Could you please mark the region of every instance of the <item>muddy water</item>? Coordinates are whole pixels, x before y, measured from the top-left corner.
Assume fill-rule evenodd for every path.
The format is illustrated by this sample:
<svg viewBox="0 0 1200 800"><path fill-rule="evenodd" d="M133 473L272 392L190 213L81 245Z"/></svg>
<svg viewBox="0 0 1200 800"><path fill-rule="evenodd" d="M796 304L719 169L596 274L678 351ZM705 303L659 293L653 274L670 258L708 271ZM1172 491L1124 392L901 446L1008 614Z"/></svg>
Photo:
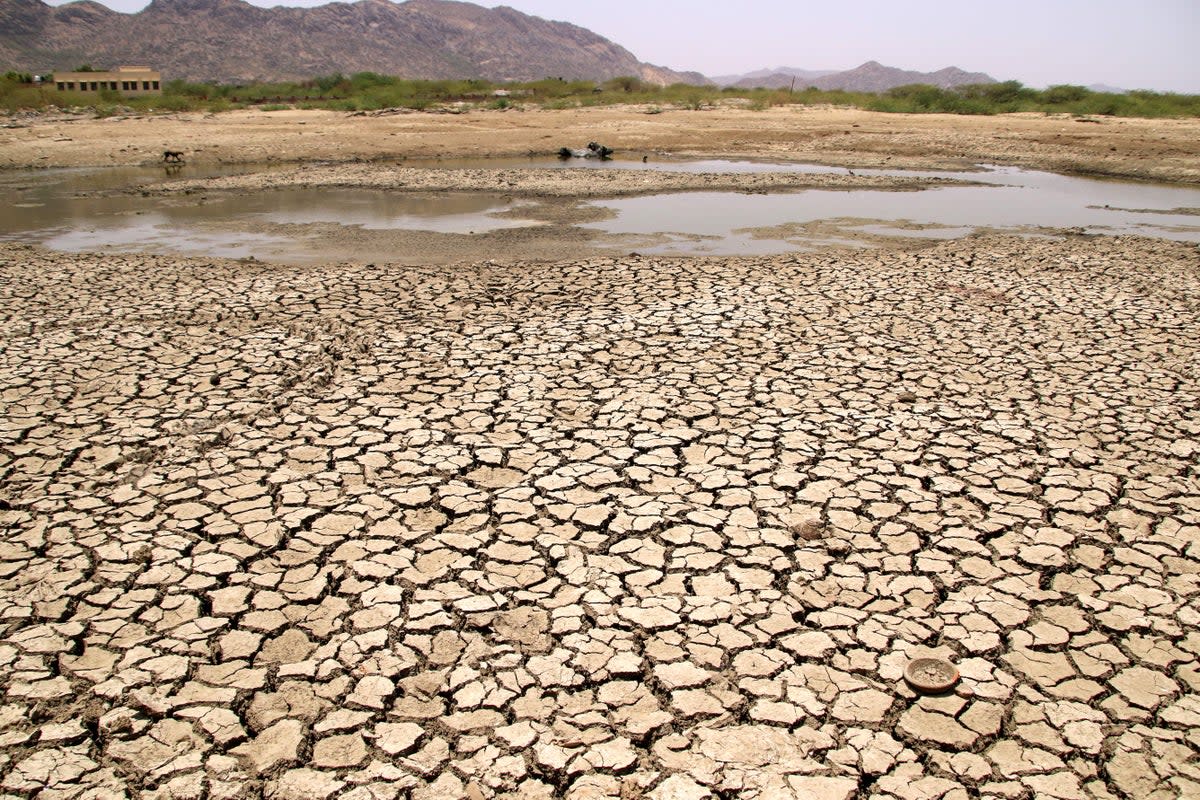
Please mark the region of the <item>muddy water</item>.
<svg viewBox="0 0 1200 800"><path fill-rule="evenodd" d="M988 168L978 172L949 174L864 170L865 174L898 175L936 174L982 182L984 186L954 186L917 192L857 191L808 191L767 195L720 192L694 192L591 201L599 219L578 225L594 245L657 253L702 254L771 253L836 245L867 246L902 237L952 238L983 229L1037 233L1073 231L1103 234L1131 233L1200 242L1200 189L1094 180L1004 168ZM162 179L162 169L125 168L12 174L0 178L6 208L0 218L0 239L30 242L65 251L107 250L169 252L296 262L378 256L381 232L423 232L458 239L512 229L527 229L532 236L562 237L562 229L537 231L536 204L489 193L414 194L363 190L293 189L245 194L202 193L168 198L85 194ZM705 172L843 171L825 166L731 161L561 160L541 158L453 160L409 164L450 169L515 166ZM456 260L456 249L433 246L429 251L430 261ZM240 170L200 170L187 166L179 177L206 177Z"/></svg>
<svg viewBox="0 0 1200 800"><path fill-rule="evenodd" d="M100 250L162 252L295 262L318 261L354 256L341 247L326 247L320 227L358 228L366 231L411 230L466 234L540 224L532 221L492 216L497 212L511 212L520 205L499 195L462 193L438 195L346 190L279 190L246 195L212 193L168 198L121 194L95 195L102 191L146 184L163 178L163 170L152 168L122 168L107 170L63 170L7 176L0 187L8 196L8 207L0 220L0 240L29 242L68 252ZM188 167L171 174L181 178L202 178L230 174L239 170L207 170ZM247 220L270 231L246 230Z"/></svg>
<svg viewBox="0 0 1200 800"><path fill-rule="evenodd" d="M983 229L1050 234L1064 229L1095 234L1134 234L1200 242L1200 189L1086 179L1008 168L991 168L987 172L949 175L981 181L987 186L952 186L916 192L860 191L810 191L786 194L748 195L708 192L626 198L595 202L613 212L611 218L592 226L609 234L645 235L647 252L732 254L777 252L782 241L801 248L815 244L881 237L953 238ZM862 170L863 174L915 174Z"/></svg>

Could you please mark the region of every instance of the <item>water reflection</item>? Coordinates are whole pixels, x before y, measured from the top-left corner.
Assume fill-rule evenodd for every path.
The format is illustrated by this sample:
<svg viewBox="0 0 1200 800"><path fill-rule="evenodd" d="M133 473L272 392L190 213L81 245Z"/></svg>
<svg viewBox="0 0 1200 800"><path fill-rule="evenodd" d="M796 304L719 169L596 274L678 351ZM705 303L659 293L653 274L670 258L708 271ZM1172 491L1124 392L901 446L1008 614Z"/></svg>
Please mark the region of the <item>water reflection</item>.
<svg viewBox="0 0 1200 800"><path fill-rule="evenodd" d="M948 186L916 192L818 190L763 195L726 192L692 192L593 201L609 218L581 225L601 236L620 236L622 248L634 241L641 252L696 254L772 253L834 245L869 244L881 237L953 238L981 229L1028 232L1062 228L1095 233L1129 233L1200 242L1200 189L1071 177L1011 168L989 168L979 172L962 173L859 170L859 174L961 177L986 186ZM472 234L541 224L520 214L535 204L486 193L423 194L366 190L299 188L246 194L201 193L163 198L124 194L77 196L83 192L114 190L163 178L161 167L0 174L0 190L7 194L7 210L0 218L0 239L32 242L63 250L118 249L254 257L288 261L326 260L330 225L340 232L337 258L353 258L357 248L368 249L365 237L376 231L424 231L449 234ZM425 161L420 166L511 168L520 165L543 168L680 170L700 172L840 172L840 167L734 161L655 162L538 158ZM188 165L179 177L192 178L261 170L252 166L199 168Z"/></svg>
<svg viewBox="0 0 1200 800"><path fill-rule="evenodd" d="M297 225L325 223L353 225L372 230L415 229L446 233L469 233L532 225L529 220L494 217L493 213L522 207L500 196L483 193L403 194L374 191L340 190L334 191L324 204L314 204L311 190L286 190L270 193L269 202L249 203L242 212L254 214L266 222ZM267 196L254 196L256 200L268 201Z"/></svg>
<svg viewBox="0 0 1200 800"><path fill-rule="evenodd" d="M254 233L209 233L193 230L181 235L175 231L165 216L153 214L121 227L105 229L69 229L51 234L41 242L46 248L69 252L81 252L108 249L130 252L168 252L229 258L262 257L291 254L298 243L296 238Z"/></svg>
<svg viewBox="0 0 1200 800"><path fill-rule="evenodd" d="M1187 241L1200 241L1200 216L1178 211L1200 208L1200 190L1184 187L1086 179L1010 168L991 168L988 172L950 175L989 184L984 186L948 186L916 192L860 191L809 191L781 194L684 193L595 201L613 212L612 218L589 225L606 233L664 237L668 240L647 245L645 251L667 253L696 252L719 254L779 252L781 245L803 242L804 225L820 222L851 234L856 230L880 236L951 238L979 229L1030 231L1070 228L1090 233L1137 234ZM864 169L862 174L914 174ZM696 236L719 238L696 241Z"/></svg>
<svg viewBox="0 0 1200 800"><path fill-rule="evenodd" d="M376 230L414 230L469 234L541 223L493 214L521 207L503 196L480 193L428 194L401 193L367 190L283 189L247 195L212 193L165 197L118 193L94 195L162 179L162 168L122 168L104 170L57 170L36 174L7 175L0 179L0 189L9 192L9 211L0 216L0 240L31 242L66 251L104 250L166 252L293 261L317 261L346 256L345 247L326 248L319 233L302 227L269 233L253 228L262 225L331 225ZM247 168L204 169L184 168L181 178L208 177L251 170Z"/></svg>

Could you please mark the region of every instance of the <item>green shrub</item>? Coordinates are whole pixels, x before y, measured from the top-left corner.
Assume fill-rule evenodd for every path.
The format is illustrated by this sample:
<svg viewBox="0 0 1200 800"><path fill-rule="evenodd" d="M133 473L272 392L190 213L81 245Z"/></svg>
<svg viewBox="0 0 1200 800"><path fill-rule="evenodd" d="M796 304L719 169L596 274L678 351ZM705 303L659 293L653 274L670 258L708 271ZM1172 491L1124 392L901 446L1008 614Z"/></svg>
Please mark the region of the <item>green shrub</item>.
<svg viewBox="0 0 1200 800"><path fill-rule="evenodd" d="M381 86L391 86L398 82L398 79L368 71L353 74L347 81L339 75L330 76L326 82L331 83L330 90L343 83L348 83L350 90L354 92L359 92Z"/></svg>
<svg viewBox="0 0 1200 800"><path fill-rule="evenodd" d="M328 94L340 88L344 89L352 85L340 72L327 76L322 76L317 78L312 81L321 94Z"/></svg>
<svg viewBox="0 0 1200 800"><path fill-rule="evenodd" d="M1086 87L1071 85L1053 85L1042 91L1041 96L1041 101L1046 104L1055 105L1078 102L1086 98L1091 92Z"/></svg>
<svg viewBox="0 0 1200 800"><path fill-rule="evenodd" d="M223 88L211 83L191 83L181 80L172 80L164 84L163 89L164 95L176 95L199 99L203 99L221 94Z"/></svg>
<svg viewBox="0 0 1200 800"><path fill-rule="evenodd" d="M168 111L180 111L195 110L201 107L198 102L185 96L165 94L157 97L136 98L136 100L146 102L147 107L159 110Z"/></svg>
<svg viewBox="0 0 1200 800"><path fill-rule="evenodd" d="M56 99L58 95L56 91L25 82L20 78L0 77L0 110L11 112L23 109L32 109L43 108L53 104L52 99Z"/></svg>
<svg viewBox="0 0 1200 800"><path fill-rule="evenodd" d="M639 78L632 76L623 76L611 79L602 84L602 88L606 91L630 93L636 91L642 91L644 87L643 83Z"/></svg>

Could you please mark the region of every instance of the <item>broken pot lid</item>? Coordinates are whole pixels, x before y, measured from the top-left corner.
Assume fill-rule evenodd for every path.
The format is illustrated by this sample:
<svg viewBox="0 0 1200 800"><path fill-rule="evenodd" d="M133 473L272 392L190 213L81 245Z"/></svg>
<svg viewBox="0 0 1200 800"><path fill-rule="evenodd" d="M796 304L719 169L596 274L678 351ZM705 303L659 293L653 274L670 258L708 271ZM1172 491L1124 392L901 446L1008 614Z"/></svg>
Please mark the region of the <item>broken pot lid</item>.
<svg viewBox="0 0 1200 800"><path fill-rule="evenodd" d="M913 688L924 693L938 693L946 691L955 685L959 681L960 674L957 668L946 660L934 658L918 658L910 662L904 670L904 679Z"/></svg>

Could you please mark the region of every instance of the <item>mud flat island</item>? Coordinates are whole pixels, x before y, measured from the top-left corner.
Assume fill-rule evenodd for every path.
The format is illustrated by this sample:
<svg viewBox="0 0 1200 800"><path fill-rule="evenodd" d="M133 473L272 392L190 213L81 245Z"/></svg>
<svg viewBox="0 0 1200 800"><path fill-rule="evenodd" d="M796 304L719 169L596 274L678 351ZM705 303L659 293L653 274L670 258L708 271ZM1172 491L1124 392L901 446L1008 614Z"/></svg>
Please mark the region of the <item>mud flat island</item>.
<svg viewBox="0 0 1200 800"><path fill-rule="evenodd" d="M128 190L147 195L169 196L209 191L251 193L263 190L297 188L349 188L404 192L498 192L515 197L579 199L601 197L610 198L687 191L715 191L761 193L817 189L913 191L939 187L973 185L967 179L936 176L860 175L847 172L796 173L776 172L713 173L697 172L646 171L627 169L487 168L437 168L391 165L345 163L339 164L316 164L223 176L154 182Z"/></svg>
<svg viewBox="0 0 1200 800"><path fill-rule="evenodd" d="M4 528L0 593L0 783L9 797L548 798L1183 798L1200 791L1200 483L1197 479L1200 265L1195 246L1134 238L976 236L915 251L839 251L765 258L611 259L424 267L347 264L296 267L156 256L64 254L0 244L0 520ZM918 696L902 679L909 661L929 656L952 660L962 677L950 694Z"/></svg>

